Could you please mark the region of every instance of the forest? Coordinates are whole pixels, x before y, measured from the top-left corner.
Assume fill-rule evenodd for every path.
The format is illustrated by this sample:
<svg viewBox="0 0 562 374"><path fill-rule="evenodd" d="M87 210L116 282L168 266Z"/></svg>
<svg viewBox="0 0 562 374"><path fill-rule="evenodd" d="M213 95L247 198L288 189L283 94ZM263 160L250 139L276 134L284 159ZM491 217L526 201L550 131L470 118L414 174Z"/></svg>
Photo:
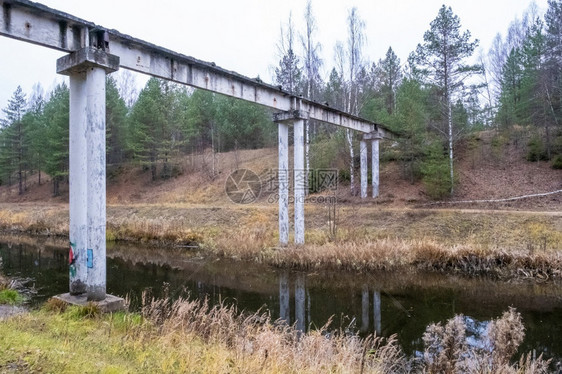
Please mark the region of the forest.
<svg viewBox="0 0 562 374"><path fill-rule="evenodd" d="M455 154L457 144L484 130L494 130L497 142L506 141L525 143L527 161L549 161L553 169L562 169L562 0L550 0L544 15L532 3L522 17L514 20L508 30L498 34L487 53L478 53L479 41L463 25L451 7L443 5L406 61L401 61L390 46L385 55L377 61L368 61L365 52L365 24L357 8L350 9L347 15L347 39L335 43L333 64L328 66L321 55L323 48L317 41L318 29L310 0L303 11L304 30L295 30L291 16L281 29L272 83L295 95L305 97L382 124L399 135L383 149L383 159L397 160L403 164L403 177L412 182L422 180L431 198L439 199L454 195L456 181ZM129 71L106 79L106 159L109 172L123 165L137 165L150 173L152 180L171 178L184 172L178 160L187 155L210 150L214 153L276 146L277 130L270 111L253 104L151 78L137 94L134 77ZM26 192L30 175L38 175L39 184L47 174L55 196L60 193L59 186L68 180L69 87L62 82L46 95L38 84L30 94L17 87L3 112L5 117L0 124L0 185L17 185L19 194ZM355 192L359 135L351 131L308 121L306 125L306 156L311 168L338 167L341 179L350 182L351 192ZM339 150L330 154L327 149Z"/></svg>

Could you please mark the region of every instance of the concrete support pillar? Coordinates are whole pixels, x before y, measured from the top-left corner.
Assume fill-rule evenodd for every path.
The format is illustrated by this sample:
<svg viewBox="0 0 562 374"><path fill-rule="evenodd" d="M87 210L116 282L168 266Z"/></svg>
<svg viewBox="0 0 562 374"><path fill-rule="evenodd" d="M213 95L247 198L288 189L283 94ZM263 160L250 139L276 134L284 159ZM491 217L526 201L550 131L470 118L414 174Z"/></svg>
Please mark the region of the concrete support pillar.
<svg viewBox="0 0 562 374"><path fill-rule="evenodd" d="M289 149L288 144L289 140L288 135L288 125L284 123L278 123L278 151L279 155L278 168L279 203L279 241L281 246L287 246L289 241L289 203L288 199L289 189L289 159L288 155Z"/></svg>
<svg viewBox="0 0 562 374"><path fill-rule="evenodd" d="M373 294L373 305L374 323L374 327L376 334L380 336L381 334L382 329L381 314L381 296L380 291L374 291Z"/></svg>
<svg viewBox="0 0 562 374"><path fill-rule="evenodd" d="M360 180L361 186L360 195L362 199L367 198L368 180L368 153L367 142L364 140L360 140Z"/></svg>
<svg viewBox="0 0 562 374"><path fill-rule="evenodd" d="M379 142L380 138L372 139L372 197L375 198L379 196Z"/></svg>
<svg viewBox="0 0 562 374"><path fill-rule="evenodd" d="M71 117L70 122L70 177L70 228L71 243L85 249L83 254L79 248L74 264L75 270L81 269L72 277L73 268L71 263L71 293L80 293L85 290L79 286L78 274L81 282L86 281L87 300L100 301L106 299L106 177L105 169L106 163L105 122L106 115L105 96L105 83L106 73L119 70L119 58L95 47L87 47L63 57L57 60L57 72L70 76ZM86 266L86 277L81 266Z"/></svg>
<svg viewBox="0 0 562 374"><path fill-rule="evenodd" d="M88 275L87 292L88 300L97 301L105 299L106 295L106 137L106 121L105 82L106 74L104 69L99 67L90 67L87 72L87 98L88 102L87 117L88 126L87 131L87 148L88 152L87 163L88 171L87 175L88 179L88 236L87 259Z"/></svg>
<svg viewBox="0 0 562 374"><path fill-rule="evenodd" d="M86 252L87 244L87 203L88 199L87 190L87 145L86 136L87 126L86 113L87 109L86 88L86 74L75 74L70 76L69 82L70 90L69 122L69 239L70 243L69 258L69 291L71 295L78 295L86 292L87 276Z"/></svg>
<svg viewBox="0 0 562 374"><path fill-rule="evenodd" d="M294 123L294 174L294 218L295 244L300 245L304 244L304 235L305 231L304 216L304 211L305 189L306 188L305 179L308 177L305 171L304 162L304 120L298 118Z"/></svg>
<svg viewBox="0 0 562 374"><path fill-rule="evenodd" d="M305 332L306 325L305 316L305 305L306 300L305 283L305 274L297 274L295 284L295 316L296 328L298 331Z"/></svg>
<svg viewBox="0 0 562 374"><path fill-rule="evenodd" d="M280 315L280 320L284 321L285 323L290 324L290 299L289 280L287 272L282 272L279 276L279 293Z"/></svg>

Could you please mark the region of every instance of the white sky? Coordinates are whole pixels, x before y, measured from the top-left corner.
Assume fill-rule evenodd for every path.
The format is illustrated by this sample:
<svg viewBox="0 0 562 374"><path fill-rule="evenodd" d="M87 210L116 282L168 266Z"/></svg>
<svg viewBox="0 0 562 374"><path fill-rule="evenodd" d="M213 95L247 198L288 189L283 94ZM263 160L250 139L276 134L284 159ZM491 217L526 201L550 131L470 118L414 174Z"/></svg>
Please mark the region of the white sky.
<svg viewBox="0 0 562 374"><path fill-rule="evenodd" d="M100 25L202 60L215 62L218 66L251 77L260 76L264 81L271 82L271 67L278 63L276 45L279 39L281 24L285 24L291 11L297 30L302 30L304 8L307 0L187 0L133 1L101 0L91 1L61 0L40 0L46 5ZM336 40L344 42L347 36L346 22L348 10L357 5L360 17L366 22L367 43L364 53L369 60L377 62L391 45L403 63L423 37L423 33L429 29L429 24L436 16L444 0L313 0L312 4L318 27L317 38L323 48L324 69L329 70L334 64L332 55ZM40 82L46 91L50 91L59 77L55 73L56 60L62 53L0 36L0 108L5 108L8 100L18 85L29 95L35 82ZM486 52L498 31L504 34L515 17L520 17L532 0L449 0L444 3L452 8L454 13L459 16L464 30L470 30L473 37L480 39L480 45ZM535 0L540 10L547 10L547 0Z"/></svg>

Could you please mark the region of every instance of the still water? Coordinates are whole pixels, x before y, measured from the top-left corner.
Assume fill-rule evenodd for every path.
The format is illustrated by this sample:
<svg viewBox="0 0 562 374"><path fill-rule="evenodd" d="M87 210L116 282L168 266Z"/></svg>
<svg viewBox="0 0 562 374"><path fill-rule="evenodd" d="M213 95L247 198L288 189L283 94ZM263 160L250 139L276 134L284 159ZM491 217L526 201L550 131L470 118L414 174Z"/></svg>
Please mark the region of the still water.
<svg viewBox="0 0 562 374"><path fill-rule="evenodd" d="M208 298L211 303L236 303L239 309L249 311L268 310L274 319L282 318L302 329L322 326L333 316L333 328L341 327L364 333L376 331L386 337L397 333L399 342L407 354L415 354L423 348L421 337L428 324L446 320L457 314L464 314L471 339L476 339L484 331L489 320L498 317L511 305L521 312L526 329L526 336L521 348L522 352L534 350L558 361L562 358L562 283L506 282L431 274L407 273L377 273L362 275L331 272L290 272L259 265L223 260L208 260L184 249L174 248L165 250L136 246L116 245L108 248L107 273L107 293L122 296L129 295L132 309L139 308L142 290L150 289L156 298L166 292L172 297L185 296ZM53 295L68 292L67 258L68 252L66 246L46 243L40 239L26 239L26 243L0 238L0 273L25 279L39 291L30 303L35 306Z"/></svg>

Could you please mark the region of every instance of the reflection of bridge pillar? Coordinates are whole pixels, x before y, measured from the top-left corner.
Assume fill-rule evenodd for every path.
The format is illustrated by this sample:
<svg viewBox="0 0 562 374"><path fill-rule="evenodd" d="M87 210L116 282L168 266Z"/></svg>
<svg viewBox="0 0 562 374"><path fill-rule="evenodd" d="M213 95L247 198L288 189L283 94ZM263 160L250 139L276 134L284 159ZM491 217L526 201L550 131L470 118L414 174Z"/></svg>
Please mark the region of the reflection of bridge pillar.
<svg viewBox="0 0 562 374"><path fill-rule="evenodd" d="M362 320L360 332L367 332L369 328L369 294L368 287L367 285L363 285L362 290Z"/></svg>
<svg viewBox="0 0 562 374"><path fill-rule="evenodd" d="M373 292L373 306L374 324L374 328L377 335L381 335L382 328L381 313L381 298L380 291L377 290Z"/></svg>
<svg viewBox="0 0 562 374"><path fill-rule="evenodd" d="M278 145L279 160L278 167L279 204L279 241L281 246L287 246L289 239L289 214L288 210L289 178L288 137L288 125L284 123L278 123L278 136L279 140Z"/></svg>
<svg viewBox="0 0 562 374"><path fill-rule="evenodd" d="M305 319L305 304L306 300L305 285L305 274L297 274L295 284L295 313L296 329L303 332L305 331L306 322Z"/></svg>
<svg viewBox="0 0 562 374"><path fill-rule="evenodd" d="M76 146L72 146L73 156L78 156L73 168L74 174L70 174L70 185L77 190L71 192L70 211L74 229L73 235L83 243L84 237L82 226L84 222L84 194L87 199L86 210L87 238L86 257L81 252L83 248L79 249L77 261L83 266L87 266L87 277L86 290L88 300L97 301L106 299L106 175L105 171L106 163L105 120L106 122L105 89L106 73L119 70L119 58L94 47L87 47L60 58L57 62L57 73L72 76L70 97L75 99L72 113L74 139L83 147L80 151ZM82 188L85 180L87 188ZM75 284L79 284L77 279L73 279ZM84 277L82 269L79 276ZM79 130L85 131L85 137ZM84 170L84 161L86 161L86 170ZM82 176L85 171L86 179Z"/></svg>
<svg viewBox="0 0 562 374"><path fill-rule="evenodd" d="M282 272L279 276L279 293L280 315L280 320L284 321L288 324L290 324L290 299L289 280L287 272Z"/></svg>

